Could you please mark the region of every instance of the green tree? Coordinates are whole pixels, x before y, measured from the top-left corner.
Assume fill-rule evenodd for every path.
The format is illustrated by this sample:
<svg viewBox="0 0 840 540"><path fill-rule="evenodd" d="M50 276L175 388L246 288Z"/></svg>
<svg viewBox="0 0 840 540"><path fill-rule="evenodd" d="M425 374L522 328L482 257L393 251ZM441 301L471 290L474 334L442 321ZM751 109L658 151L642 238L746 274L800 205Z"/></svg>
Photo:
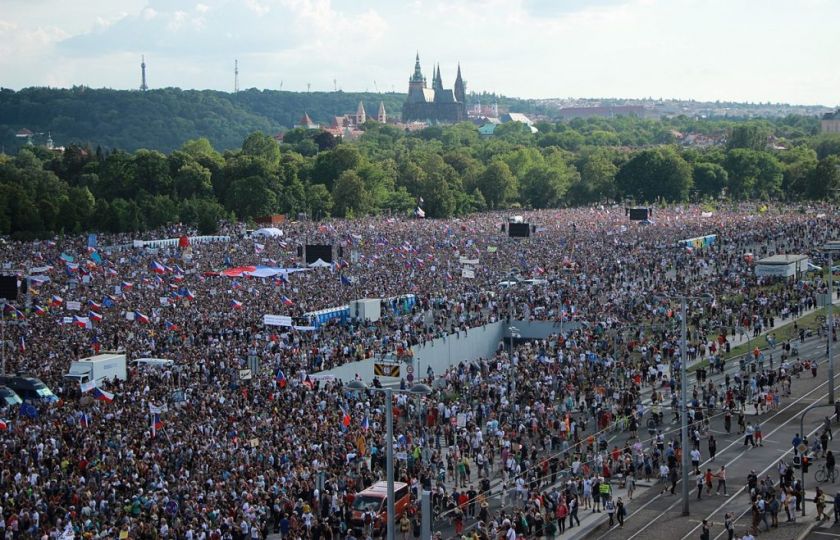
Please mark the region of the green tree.
<svg viewBox="0 0 840 540"><path fill-rule="evenodd" d="M360 216L368 211L370 202L368 190L367 190L363 179L354 171L350 170L346 170L339 176L332 193L335 214L340 217L353 216Z"/></svg>
<svg viewBox="0 0 840 540"><path fill-rule="evenodd" d="M829 155L819 161L816 167L809 176L809 181L807 185L806 193L809 198L816 199L834 199L838 190L840 190L840 156L834 155Z"/></svg>
<svg viewBox="0 0 840 540"><path fill-rule="evenodd" d="M640 202L651 202L661 197L668 201L682 201L687 199L692 183L691 166L670 147L665 147L641 151L620 168L616 176L616 183L619 189L627 196L633 197Z"/></svg>
<svg viewBox="0 0 840 540"><path fill-rule="evenodd" d="M495 160L488 166L478 179L478 188L481 192L489 208L495 209L503 207L508 201L513 200L517 192L517 181L507 164L500 160Z"/></svg>
<svg viewBox="0 0 840 540"><path fill-rule="evenodd" d="M727 150L738 149L746 149L759 151L765 149L767 145L767 141L770 134L770 129L765 125L754 122L750 122L734 126L731 131L727 143Z"/></svg>
<svg viewBox="0 0 840 540"><path fill-rule="evenodd" d="M313 166L311 175L312 183L319 183L331 188L342 173L347 170L356 169L362 161L362 157L359 151L355 146L347 145L339 145L335 149L319 153Z"/></svg>
<svg viewBox="0 0 840 540"><path fill-rule="evenodd" d="M311 184L306 186L306 200L310 215L312 219L321 219L331 216L333 205L333 199L327 187L323 184Z"/></svg>
<svg viewBox="0 0 840 540"><path fill-rule="evenodd" d="M694 165L693 172L694 187L699 191L701 195L711 197L716 197L720 195L722 191L726 186L728 181L728 172L721 166L715 163L701 162Z"/></svg>
<svg viewBox="0 0 840 540"><path fill-rule="evenodd" d="M253 176L235 180L228 191L226 207L235 213L239 219L248 219L274 213L278 206L277 194L269 188L265 179L257 176Z"/></svg>
<svg viewBox="0 0 840 540"><path fill-rule="evenodd" d="M275 166L279 163L280 157L280 148L276 141L271 137L260 132L256 132L249 135L244 141L242 145L242 154L264 159L271 167Z"/></svg>
<svg viewBox="0 0 840 540"><path fill-rule="evenodd" d="M206 168L197 162L191 161L180 167L174 179L175 190L179 198L184 199L195 197L207 197L212 195L213 191L211 172Z"/></svg>

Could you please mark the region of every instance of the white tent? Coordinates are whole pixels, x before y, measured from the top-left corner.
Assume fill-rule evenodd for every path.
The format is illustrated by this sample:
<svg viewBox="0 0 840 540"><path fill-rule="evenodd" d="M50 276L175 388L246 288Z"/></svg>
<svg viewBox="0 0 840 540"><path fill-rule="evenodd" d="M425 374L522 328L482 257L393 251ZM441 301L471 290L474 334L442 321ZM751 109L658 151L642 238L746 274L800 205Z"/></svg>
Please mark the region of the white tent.
<svg viewBox="0 0 840 540"><path fill-rule="evenodd" d="M331 264L326 262L319 258L314 262L309 264L308 267L313 268L329 268L332 266Z"/></svg>
<svg viewBox="0 0 840 540"><path fill-rule="evenodd" d="M280 229L273 227L266 228L262 228L257 230L252 233L252 236L257 237L282 237L283 233Z"/></svg>

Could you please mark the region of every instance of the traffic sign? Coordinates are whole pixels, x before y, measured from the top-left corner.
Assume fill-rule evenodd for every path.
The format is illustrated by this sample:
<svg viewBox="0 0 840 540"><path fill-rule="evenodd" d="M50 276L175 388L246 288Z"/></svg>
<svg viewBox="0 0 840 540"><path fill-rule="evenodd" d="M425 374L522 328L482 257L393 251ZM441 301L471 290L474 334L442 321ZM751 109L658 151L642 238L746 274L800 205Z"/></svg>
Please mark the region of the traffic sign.
<svg viewBox="0 0 840 540"><path fill-rule="evenodd" d="M407 372L408 374L412 374L414 372L414 368L413 365L409 364L406 367Z"/></svg>

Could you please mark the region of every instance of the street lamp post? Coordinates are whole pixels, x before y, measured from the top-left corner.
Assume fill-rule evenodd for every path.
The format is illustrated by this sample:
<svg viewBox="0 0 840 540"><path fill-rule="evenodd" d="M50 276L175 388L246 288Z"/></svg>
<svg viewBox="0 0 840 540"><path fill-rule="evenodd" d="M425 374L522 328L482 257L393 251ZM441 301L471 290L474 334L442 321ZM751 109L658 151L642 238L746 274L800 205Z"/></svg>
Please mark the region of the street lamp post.
<svg viewBox="0 0 840 540"><path fill-rule="evenodd" d="M681 387L680 391L681 395L681 427L682 449L681 457L682 479L682 490L681 490L683 502L682 515L689 516L689 480L688 476L689 456L687 448L688 442L687 392L687 356L686 352L687 344L687 300L685 296L681 296L681 341L680 350L681 354L680 367Z"/></svg>
<svg viewBox="0 0 840 540"><path fill-rule="evenodd" d="M689 516L689 455L687 451L688 439L687 394L687 300L692 299L709 299L708 295L693 297L679 295L674 297L679 299L681 306L681 328L680 351L680 391L681 439L681 454L682 484L681 488L682 502L682 516Z"/></svg>
<svg viewBox="0 0 840 540"><path fill-rule="evenodd" d="M358 380L354 380L347 383L347 387L352 390L361 391L365 390L383 392L386 400L386 470L387 492L387 515L386 536L387 540L395 540L395 487L393 453L393 440L394 436L393 423L393 395L395 391L389 387L382 388L370 387ZM419 395L428 395L433 390L427 385L418 382L406 391L397 390L396 393Z"/></svg>

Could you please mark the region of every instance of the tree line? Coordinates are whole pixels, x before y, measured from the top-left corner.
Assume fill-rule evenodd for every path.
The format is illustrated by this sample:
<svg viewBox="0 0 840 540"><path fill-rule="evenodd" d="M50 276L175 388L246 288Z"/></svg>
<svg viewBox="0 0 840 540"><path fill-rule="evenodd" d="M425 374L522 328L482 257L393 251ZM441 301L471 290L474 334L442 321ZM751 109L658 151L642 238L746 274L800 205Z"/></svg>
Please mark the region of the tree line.
<svg viewBox="0 0 840 540"><path fill-rule="evenodd" d="M305 214L315 219L331 216L349 217L381 213L409 216L420 200L428 218L441 218L499 208L544 208L631 200L638 203L716 200L795 200L828 198L840 187L840 136L816 135L816 120L794 117L772 121L730 122L681 119L657 121L634 118L594 119L539 124L537 134L521 123L500 124L492 137L482 137L473 123L431 127L411 133L369 120L359 141L343 142L324 131L289 130L281 143L263 132L250 133L237 149L218 152L206 138L192 139L170 153L144 149L129 152L73 145L58 153L36 145L24 147L13 156L0 154L0 233L20 238L86 230L141 231L174 222L194 223L204 232L213 232L221 219L249 219L270 213ZM682 147L676 142L687 133L717 134L726 143L705 148Z"/></svg>

